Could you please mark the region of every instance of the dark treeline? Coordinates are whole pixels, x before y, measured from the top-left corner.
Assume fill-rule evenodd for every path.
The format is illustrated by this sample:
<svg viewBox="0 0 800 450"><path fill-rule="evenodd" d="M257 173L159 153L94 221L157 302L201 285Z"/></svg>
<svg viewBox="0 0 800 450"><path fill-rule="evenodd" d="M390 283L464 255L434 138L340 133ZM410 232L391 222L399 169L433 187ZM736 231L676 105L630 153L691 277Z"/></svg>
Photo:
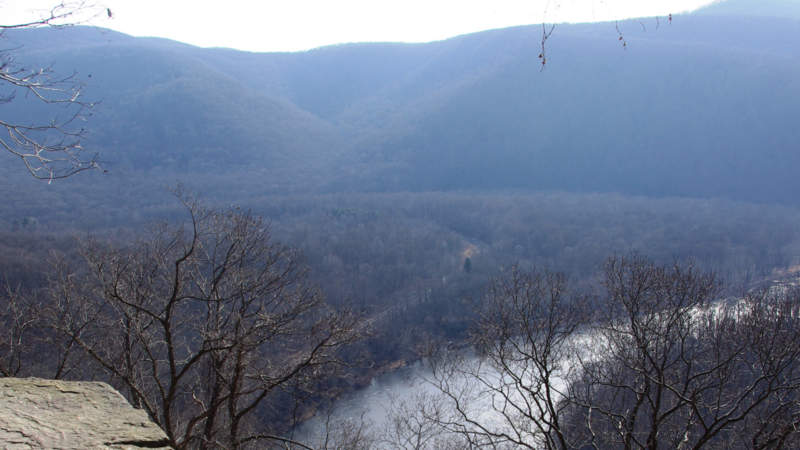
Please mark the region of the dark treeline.
<svg viewBox="0 0 800 450"><path fill-rule="evenodd" d="M371 368L416 358L415 350L425 336L450 339L463 339L471 320L471 303L478 298L488 279L516 264L522 267L545 267L567 274L578 283L589 283L608 255L638 251L661 263L692 259L701 268L717 272L733 293L777 270L797 264L800 235L796 227L800 213L793 208L732 202L727 200L657 199L609 194L586 195L562 193L396 193L250 197L245 203L254 213L267 218L274 239L299 249L304 263L310 268L310 279L320 287L329 303L341 307L346 306L374 319L374 333L363 345ZM59 232L59 220L70 213L27 215L23 207L20 216L5 217L1 268L4 284L34 288L46 280L53 253L75 254L77 241L90 236L113 236L118 243L146 236L153 228L151 222L183 220L181 207L166 194L162 204L145 208L126 223L112 218L124 215L122 206L103 205L113 226L101 229L96 221L93 233L74 225ZM92 221L91 208L76 206L75 211L85 212L87 223ZM355 384L366 382L374 371L366 369Z"/></svg>
<svg viewBox="0 0 800 450"><path fill-rule="evenodd" d="M473 255L474 272L491 274L500 266L517 263L545 266L579 277L590 276L609 253L637 250L645 252L658 262L688 257L730 279L751 281L768 273L774 268L796 264L800 239L795 225L800 213L797 208L709 199L636 197L613 194L533 193L405 193L381 194L263 195L230 192L203 199L207 204L221 206L237 205L267 218L277 239L301 249L318 276L329 272L337 278L368 262L367 270L391 270L389 275L367 277L390 291L398 285L387 277L421 276L438 278L460 272L467 252ZM117 236L136 236L155 222L174 220L182 216L165 185L147 186L118 198L101 200L109 192L99 192L87 203L65 204L72 197L45 188L24 199L11 198L3 205L0 226L4 245L36 251L36 246L19 244L16 240L38 241L40 234L49 238L111 233ZM369 289L370 293L331 291L332 297L355 299L386 293ZM406 286L414 279L403 278L399 284Z"/></svg>
<svg viewBox="0 0 800 450"><path fill-rule="evenodd" d="M142 211L140 219L86 232L43 215L6 216L0 233L2 294L7 306L0 317L13 339L0 343L4 375L108 380L166 429L175 447L192 448L215 436L244 447L262 442L256 429L280 435L341 394L365 385L375 376L416 359L434 342L468 343L489 281L519 268L546 267L566 275L576 290L596 288L599 271L610 254L646 253L656 265L688 260L727 281L719 296L743 292L743 287L798 264L800 212L791 208L716 200L656 199L609 194L509 193L339 194L248 198L248 209L233 206L205 208L178 190L178 199L165 193L164 202ZM165 364L173 358L185 371L170 372ZM308 339L332 350L319 353L303 339ZM183 390L186 382L196 387L191 398ZM214 414L225 403L230 412ZM89 209L76 205L77 214ZM346 370L331 371L329 364Z"/></svg>

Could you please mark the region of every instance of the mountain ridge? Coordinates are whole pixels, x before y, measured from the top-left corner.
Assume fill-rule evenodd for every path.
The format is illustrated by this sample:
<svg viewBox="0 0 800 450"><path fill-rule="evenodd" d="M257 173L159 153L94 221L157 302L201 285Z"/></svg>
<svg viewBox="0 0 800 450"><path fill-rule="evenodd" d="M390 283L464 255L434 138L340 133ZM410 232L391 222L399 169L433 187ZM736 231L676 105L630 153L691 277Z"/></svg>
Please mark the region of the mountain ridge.
<svg viewBox="0 0 800 450"><path fill-rule="evenodd" d="M619 23L627 46L623 48L610 24L559 25L547 45L547 68L538 59L541 29L534 25L492 30L425 44L368 43L331 46L298 53L254 53L223 49L204 49L162 39L140 38L94 29L28 30L9 34L10 39L26 43L18 52L19 59L62 71L75 70L86 84L85 95L103 100L89 126L94 133L87 145L99 149L113 170L158 171L183 179L210 174L240 185L240 172L270 177L278 191L400 191L482 189L557 190L663 196L724 197L737 200L796 203L791 191L800 187L792 169L800 163L794 145L800 138L790 119L800 114L800 86L795 80L800 64L792 43L800 41L795 21L785 18L682 15L656 28L633 21Z"/></svg>

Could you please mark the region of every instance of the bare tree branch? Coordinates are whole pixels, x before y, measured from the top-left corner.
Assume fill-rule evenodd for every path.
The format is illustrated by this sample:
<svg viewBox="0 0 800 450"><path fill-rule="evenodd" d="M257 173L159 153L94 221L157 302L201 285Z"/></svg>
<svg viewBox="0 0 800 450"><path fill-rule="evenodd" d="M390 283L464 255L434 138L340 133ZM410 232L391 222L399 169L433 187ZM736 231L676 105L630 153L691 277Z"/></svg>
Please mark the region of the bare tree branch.
<svg viewBox="0 0 800 450"><path fill-rule="evenodd" d="M65 178L80 172L100 167L97 154L86 154L82 144L87 132L83 125L96 103L83 98L83 85L74 74L59 77L50 66L26 70L12 55L20 49L2 49L0 53L0 104L9 104L13 102L33 102L48 106L47 111L55 114L51 118L29 122L16 119L13 113L0 117L0 130L4 131L0 137L0 147L20 159L28 171L33 177L51 182L56 179ZM100 15L106 9L85 1L59 3L46 12L22 23L0 25L0 40L4 37L4 31L42 27L62 27L85 23Z"/></svg>
<svg viewBox="0 0 800 450"><path fill-rule="evenodd" d="M359 338L358 316L328 308L316 287L310 285L294 251L272 241L265 221L239 210L209 211L190 199L182 198L189 217L183 227L161 227L151 236L135 244L120 248L92 241L83 248L87 264L85 276L64 272L60 280L79 279L81 283L70 287L70 303L93 313L90 325L75 318L60 329L73 340L127 392L133 404L143 407L167 434L175 448L214 447L245 448L269 438L296 445L291 439L278 438L280 430L269 430L255 418L289 385L313 387L314 381L328 375L340 364L339 351Z"/></svg>

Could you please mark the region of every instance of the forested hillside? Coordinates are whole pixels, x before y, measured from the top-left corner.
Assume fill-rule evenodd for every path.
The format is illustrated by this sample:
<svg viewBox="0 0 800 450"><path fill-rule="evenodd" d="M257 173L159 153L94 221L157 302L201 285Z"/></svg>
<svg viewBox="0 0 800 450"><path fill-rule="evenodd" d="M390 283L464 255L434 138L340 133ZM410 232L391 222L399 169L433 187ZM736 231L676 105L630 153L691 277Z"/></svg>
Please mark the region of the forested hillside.
<svg viewBox="0 0 800 450"><path fill-rule="evenodd" d="M9 45L21 45L17 60L50 65L62 72L75 72L86 85L84 96L101 102L87 126L93 134L86 147L99 151L115 185L129 173L160 179L214 179L215 190L240 189L248 192L411 191L467 189L541 189L660 196L717 197L749 201L795 203L798 130L791 123L798 114L798 57L788 44L800 40L795 18L744 18L733 15L677 16L671 23L626 21L620 25L626 45L623 49L612 24L562 25L547 43L548 65L541 71L538 27L524 27L484 32L426 44L351 44L287 54L249 53L223 49L201 49L165 40L134 38L99 29L27 30L5 36ZM14 112L22 115L25 104L17 103Z"/></svg>
<svg viewBox="0 0 800 450"><path fill-rule="evenodd" d="M588 281L608 255L636 251L661 261L693 259L738 287L800 262L796 201L799 129L791 124L800 107L799 58L785 42L800 39L796 19L729 15L721 4L702 14L620 23L621 42L613 24L559 25L547 44L548 61L544 68L539 60L541 29L534 26L495 30L424 44L373 43L340 45L296 53L252 53L226 49L204 49L162 39L135 38L107 30L81 27L8 31L3 39L15 49L14 61L73 74L84 85L82 96L98 103L86 123L86 150L98 151L102 168L50 184L34 181L10 161L2 166L2 189L15 193L0 205L0 222L7 250L3 267L8 281L42 282L49 248L69 249L75 237L113 234L118 239L134 239L155 222L182 218L182 208L169 191L179 184L210 206L237 205L269 219L275 238L301 249L315 279L333 303L353 305L373 315L400 306L407 316L391 318L401 329L427 316L443 334L457 336L469 325L457 313L461 299L476 296L487 279L512 264L547 267ZM1 113L31 119L59 113L59 109L22 97ZM410 347L397 341L395 356L408 353Z"/></svg>
<svg viewBox="0 0 800 450"><path fill-rule="evenodd" d="M585 326L601 328L630 312L634 327L652 332L640 340L665 344L652 353L669 357L677 335L697 354L711 355L722 343L751 342L715 353L731 357L713 367L735 372L734 383L746 383L754 352L773 349L758 329L798 334L794 291L752 290L767 281L794 275L800 270L800 150L800 54L800 13L791 5L746 15L745 1L731 0L694 14L613 23L557 25L543 47L540 25L498 29L422 44L380 43L343 44L294 53L253 53L221 48L201 48L158 38L136 38L108 30L81 26L0 31L0 56L20 73L43 67L80 85L80 100L94 103L77 133L85 153L97 155L98 167L61 179L34 180L14 156L0 150L0 300L0 328L11 330L0 339L0 375L107 379L165 430L173 446L192 449L219 440L241 448L261 442L263 429L282 436L322 407L386 372L426 357L470 347L485 358L497 340L486 318L508 318L503 288L547 287L519 296L536 320L568 325L562 336L578 340ZM1 85L0 122L41 123L70 116L69 111L9 85ZM593 436L592 400L576 396L535 420L561 415L570 422L555 430L593 443L614 441L614 413L596 423L607 435ZM780 369L762 368L780 388L765 394L781 413L797 406L796 344L784 345ZM613 364L584 360L587 377L570 381L624 412L631 399L609 400L628 367L604 379ZM750 408L740 421L768 436L796 439L795 419L763 425ZM719 299L743 295L767 305L753 310L713 309ZM629 357L628 330L619 325L606 355ZM714 415L719 409L677 396L675 411ZM747 441L751 428L726 441L712 425L701 438L711 443ZM639 319L659 324L664 311L675 310L673 329L640 328ZM543 328L503 330L503 338L532 332L535 351ZM648 294L626 303L635 280ZM541 318L546 290L557 313ZM633 423L627 433L636 437L647 426ZM778 305L786 316L768 316ZM692 367L692 354L678 359ZM45 137L59 133L45 126Z"/></svg>

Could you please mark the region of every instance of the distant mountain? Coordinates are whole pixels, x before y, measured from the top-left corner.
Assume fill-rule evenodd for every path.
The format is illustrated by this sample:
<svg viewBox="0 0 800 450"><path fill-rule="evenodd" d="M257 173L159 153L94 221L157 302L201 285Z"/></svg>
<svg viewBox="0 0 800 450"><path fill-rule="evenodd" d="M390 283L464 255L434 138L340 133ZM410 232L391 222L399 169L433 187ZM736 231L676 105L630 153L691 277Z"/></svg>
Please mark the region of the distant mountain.
<svg viewBox="0 0 800 450"><path fill-rule="evenodd" d="M123 166L144 169L160 166L170 168L191 166L219 169L244 166L287 167L297 163L299 159L314 161L309 155L324 156L330 146L341 147L337 130L325 121L287 101L242 82L229 67L221 67L197 48L163 39L138 39L107 30L77 27L68 29L40 29L11 34L9 41L25 45L19 54L31 65L53 66L59 72L76 71L79 79L85 83L84 98L102 101L94 111L89 146L99 149L111 167Z"/></svg>
<svg viewBox="0 0 800 450"><path fill-rule="evenodd" d="M207 189L228 190L255 196L274 191L398 191L488 189L563 190L581 192L615 192L661 196L719 197L798 204L800 157L800 82L800 24L796 19L706 14L676 16L672 21L622 22L623 48L613 24L559 25L547 45L547 68L539 63L541 29L535 26L489 31L426 44L359 44L331 46L300 53L251 53L225 49L203 49L161 39L134 38L110 31L86 28L25 30L5 35L11 45L24 45L17 52L19 62L50 65L66 73L75 70L87 82L86 95L103 101L89 126L93 133L89 146L100 150L114 172L136 171L138 180L156 173L163 179L190 179Z"/></svg>

